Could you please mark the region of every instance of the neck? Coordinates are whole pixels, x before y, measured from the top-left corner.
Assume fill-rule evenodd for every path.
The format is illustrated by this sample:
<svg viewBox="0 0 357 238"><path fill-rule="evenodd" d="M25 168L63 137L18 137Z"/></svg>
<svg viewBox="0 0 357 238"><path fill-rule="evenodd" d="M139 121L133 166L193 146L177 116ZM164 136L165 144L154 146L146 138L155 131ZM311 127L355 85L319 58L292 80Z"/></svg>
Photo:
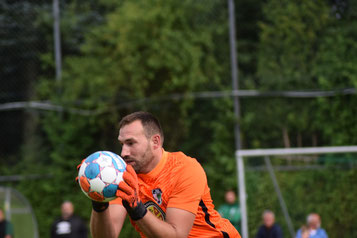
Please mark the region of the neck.
<svg viewBox="0 0 357 238"><path fill-rule="evenodd" d="M163 148L159 148L155 150L154 150L152 154L153 157L151 161L146 167L145 171L143 171L140 173L146 174L152 171L159 163L163 154Z"/></svg>

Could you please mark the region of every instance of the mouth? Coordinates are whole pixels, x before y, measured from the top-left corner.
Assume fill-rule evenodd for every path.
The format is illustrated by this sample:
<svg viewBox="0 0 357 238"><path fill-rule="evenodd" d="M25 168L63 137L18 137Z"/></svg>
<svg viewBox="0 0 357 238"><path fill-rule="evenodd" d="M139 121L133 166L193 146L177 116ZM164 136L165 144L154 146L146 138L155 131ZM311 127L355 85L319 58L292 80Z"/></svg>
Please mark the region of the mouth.
<svg viewBox="0 0 357 238"><path fill-rule="evenodd" d="M127 163L125 164L130 164L131 165L135 163L135 161L131 159L125 159L123 160Z"/></svg>

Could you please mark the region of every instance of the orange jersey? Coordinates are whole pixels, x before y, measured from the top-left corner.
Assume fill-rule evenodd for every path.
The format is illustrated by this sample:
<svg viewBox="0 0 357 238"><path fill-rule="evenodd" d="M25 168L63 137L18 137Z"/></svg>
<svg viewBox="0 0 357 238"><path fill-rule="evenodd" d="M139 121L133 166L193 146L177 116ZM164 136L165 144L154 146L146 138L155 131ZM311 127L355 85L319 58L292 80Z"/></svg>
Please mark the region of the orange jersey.
<svg viewBox="0 0 357 238"><path fill-rule="evenodd" d="M164 151L161 159L158 165L150 172L146 174L138 174L140 197L148 210L161 220L165 220L166 209L169 207L181 209L188 211L196 215L193 226L188 237L207 237L241 238L238 232L234 227L227 219L222 218L214 208L209 189L205 172L196 159L189 157L180 152L176 152L172 153ZM144 235L134 221L130 221L143 238ZM121 198L111 201L111 204L121 204Z"/></svg>

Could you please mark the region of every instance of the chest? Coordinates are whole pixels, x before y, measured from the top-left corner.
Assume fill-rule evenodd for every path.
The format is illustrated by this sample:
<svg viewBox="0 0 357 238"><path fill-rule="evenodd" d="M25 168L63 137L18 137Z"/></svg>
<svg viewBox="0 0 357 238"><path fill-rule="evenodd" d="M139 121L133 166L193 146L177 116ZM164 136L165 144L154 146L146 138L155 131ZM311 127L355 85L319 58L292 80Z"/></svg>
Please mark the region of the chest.
<svg viewBox="0 0 357 238"><path fill-rule="evenodd" d="M171 196L174 190L176 183L175 177L170 175L170 173L161 173L158 177L150 179L145 179L139 178L140 197L146 208L159 218L164 220L168 203Z"/></svg>

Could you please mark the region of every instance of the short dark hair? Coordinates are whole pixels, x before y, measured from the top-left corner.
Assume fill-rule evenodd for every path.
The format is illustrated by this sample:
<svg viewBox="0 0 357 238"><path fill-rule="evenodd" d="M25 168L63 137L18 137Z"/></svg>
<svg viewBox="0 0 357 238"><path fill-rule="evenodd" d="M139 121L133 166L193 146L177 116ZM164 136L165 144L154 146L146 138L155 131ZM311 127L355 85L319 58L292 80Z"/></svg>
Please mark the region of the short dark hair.
<svg viewBox="0 0 357 238"><path fill-rule="evenodd" d="M146 137L149 138L153 135L156 134L160 134L162 145L164 141L164 136L162 128L158 119L152 114L151 113L142 111L138 111L127 115L127 116L123 117L119 123L119 129L137 120L138 120L142 123Z"/></svg>

